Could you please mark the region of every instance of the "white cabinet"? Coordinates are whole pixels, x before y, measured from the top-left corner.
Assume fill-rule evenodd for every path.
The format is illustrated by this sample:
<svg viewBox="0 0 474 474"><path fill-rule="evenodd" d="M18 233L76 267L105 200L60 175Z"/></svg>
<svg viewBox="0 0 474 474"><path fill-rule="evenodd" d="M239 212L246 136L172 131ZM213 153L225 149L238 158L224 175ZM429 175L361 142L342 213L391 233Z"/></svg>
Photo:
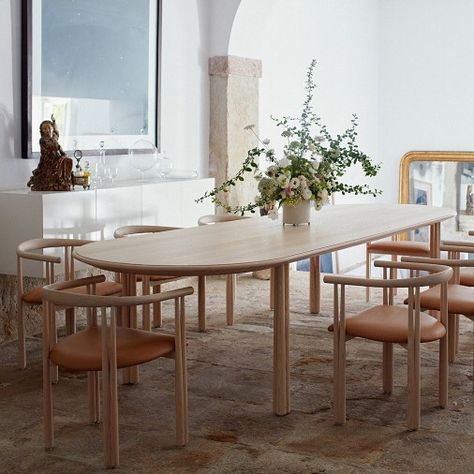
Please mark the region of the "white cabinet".
<svg viewBox="0 0 474 474"><path fill-rule="evenodd" d="M114 187L89 190L78 190L71 192L32 192L26 189L0 192L0 274L16 274L16 246L23 241L34 238L55 238L70 237L96 240L113 238L113 232L117 227L134 224L150 224L186 227L197 225L198 216L214 213L214 206L208 201L201 204L194 203L195 199L214 186L214 178L204 179L161 181L140 183L132 182L120 182ZM25 275L30 276L42 276L41 264L25 265Z"/></svg>

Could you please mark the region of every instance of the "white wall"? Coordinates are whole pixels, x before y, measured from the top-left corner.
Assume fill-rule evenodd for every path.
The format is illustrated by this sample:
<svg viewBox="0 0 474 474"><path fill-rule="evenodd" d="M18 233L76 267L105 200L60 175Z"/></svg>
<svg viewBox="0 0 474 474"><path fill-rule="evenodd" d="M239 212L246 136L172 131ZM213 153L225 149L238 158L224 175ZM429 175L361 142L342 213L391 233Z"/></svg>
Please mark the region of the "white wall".
<svg viewBox="0 0 474 474"><path fill-rule="evenodd" d="M474 150L474 37L472 25L474 17L474 1L468 0L382 0L380 10L380 47L379 51L380 77L379 150L388 178L385 187L386 198L396 202L398 196L398 165L403 154L412 150Z"/></svg>
<svg viewBox="0 0 474 474"><path fill-rule="evenodd" d="M315 112L320 115L333 133L341 132L349 126L353 112L359 115L359 142L361 149L378 161L378 0L340 0L336 2L317 0L271 1L272 8L259 14L257 7L251 15L253 3L249 0L239 10L231 37L230 54L262 58L264 75L260 83L260 134L262 138L270 138L275 149L280 151L283 140L280 136L282 129L277 128L269 116L300 115L305 95L304 87L306 70L313 57L318 61L315 77L317 85L314 102ZM344 253L342 267L347 267L363 259L365 254L362 248L354 251ZM352 169L347 173L346 182L360 182L363 176L360 170ZM337 196L336 202L372 201L372 197ZM386 177L383 171L379 177L370 181L373 187L382 187Z"/></svg>
<svg viewBox="0 0 474 474"><path fill-rule="evenodd" d="M207 59L209 55L209 2L202 0L163 0L163 48L162 71L162 140L163 148L173 161L174 167L180 169L197 169L203 177L208 175L208 130L209 118L208 95L209 89ZM24 160L20 159L20 38L21 13L19 0L0 0L0 93L0 189L10 189L23 187L37 164L36 160ZM136 176L138 172L130 167L128 157L110 157L120 168L119 179Z"/></svg>

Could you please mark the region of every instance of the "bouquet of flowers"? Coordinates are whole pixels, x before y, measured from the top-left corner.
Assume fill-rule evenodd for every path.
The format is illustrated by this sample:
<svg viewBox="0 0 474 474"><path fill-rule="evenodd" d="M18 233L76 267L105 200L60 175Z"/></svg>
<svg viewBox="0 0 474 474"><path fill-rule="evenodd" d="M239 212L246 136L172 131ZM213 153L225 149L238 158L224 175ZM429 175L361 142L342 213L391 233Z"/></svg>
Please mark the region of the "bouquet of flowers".
<svg viewBox="0 0 474 474"><path fill-rule="evenodd" d="M331 135L319 116L314 113L312 103L314 90L316 86L313 76L317 61L313 60L308 68L306 78L306 96L301 115L297 117L272 118L283 130L281 134L286 140L282 152L282 156L278 159L268 139L262 140L255 134L254 125L244 127L256 135L259 145L247 152L247 156L241 168L236 175L202 196L196 202L209 198L228 213L243 214L247 212L254 213L258 207L271 218L277 218L279 208L283 205L296 205L302 200L314 202L314 206L318 210L328 201L328 197L335 192L374 195L380 194L379 190L370 188L367 184L346 184L340 180L348 168L359 163L366 177L376 176L381 164L375 164L368 156L358 149L356 142L358 120L357 116L353 114L350 127L341 134ZM253 173L258 182L258 194L253 202L240 206L233 207L226 204L219 198L219 193L226 193L240 181L244 181L246 173ZM258 159L262 155L269 161L269 167L263 172L259 170Z"/></svg>

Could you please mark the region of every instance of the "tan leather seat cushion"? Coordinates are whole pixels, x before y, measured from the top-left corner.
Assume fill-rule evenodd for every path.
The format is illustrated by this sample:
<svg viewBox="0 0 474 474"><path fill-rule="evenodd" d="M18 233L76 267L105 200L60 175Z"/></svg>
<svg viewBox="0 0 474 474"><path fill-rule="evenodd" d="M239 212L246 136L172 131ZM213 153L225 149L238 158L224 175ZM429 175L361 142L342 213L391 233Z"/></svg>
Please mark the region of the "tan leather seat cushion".
<svg viewBox="0 0 474 474"><path fill-rule="evenodd" d="M69 369L83 371L97 371L102 369L101 329L98 325L65 337L60 339L53 347L50 353L51 360L59 366ZM144 363L173 352L175 347L174 336L154 333L135 329L117 327L117 368L128 367Z"/></svg>
<svg viewBox="0 0 474 474"><path fill-rule="evenodd" d="M472 287L457 285L448 285L448 312L451 314L460 314L468 316L474 315L474 288ZM432 310L439 310L440 304L440 290L438 285L425 291L420 294L420 303L422 308Z"/></svg>
<svg viewBox="0 0 474 474"><path fill-rule="evenodd" d="M101 282L96 285L96 294L102 296L108 296L122 292L122 286L120 283L107 281L105 282ZM34 305L42 304L43 287L37 287L23 294L22 299L26 303ZM63 290L69 292L83 294L87 293L87 286L80 286L82 287L71 288L73 289Z"/></svg>
<svg viewBox="0 0 474 474"><path fill-rule="evenodd" d="M403 241L377 241L370 243L367 247L371 253L377 253L397 255L422 256L430 256L430 248L429 244L423 242Z"/></svg>
<svg viewBox="0 0 474 474"><path fill-rule="evenodd" d="M474 286L474 268L461 268L460 271L460 284L463 285L470 286Z"/></svg>
<svg viewBox="0 0 474 474"><path fill-rule="evenodd" d="M372 340L381 342L404 343L408 343L408 312L406 306L387 306L379 305L347 318L346 321L346 334L355 337L361 337ZM446 333L445 327L435 318L425 313L420 313L420 338L421 342L428 342L437 340L443 337ZM333 324L327 329L333 332Z"/></svg>

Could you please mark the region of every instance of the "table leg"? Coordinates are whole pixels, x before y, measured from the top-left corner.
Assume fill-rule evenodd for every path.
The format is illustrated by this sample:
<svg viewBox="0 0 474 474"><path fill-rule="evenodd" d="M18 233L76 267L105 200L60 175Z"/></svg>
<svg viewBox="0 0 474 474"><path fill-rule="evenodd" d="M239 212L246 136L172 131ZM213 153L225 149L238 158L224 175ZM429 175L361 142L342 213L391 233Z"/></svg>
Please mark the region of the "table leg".
<svg viewBox="0 0 474 474"><path fill-rule="evenodd" d="M123 296L131 296L136 294L136 275L122 274L121 280L123 285ZM122 384L135 384L139 382L139 376L138 367L130 367L122 370ZM136 308L134 313L129 307L122 307L122 325L125 327L136 327Z"/></svg>
<svg viewBox="0 0 474 474"><path fill-rule="evenodd" d="M315 256L310 258L310 287L309 291L310 307L310 313L316 314L320 312L320 256Z"/></svg>
<svg viewBox="0 0 474 474"><path fill-rule="evenodd" d="M430 226L430 257L435 258L439 258L440 254L440 237L441 233L440 228L440 224L439 222Z"/></svg>
<svg viewBox="0 0 474 474"><path fill-rule="evenodd" d="M274 305L274 323L273 327L274 335L273 360L273 404L274 414L282 416L290 413L289 366L289 280L289 264L284 264L276 267L274 273L274 285L275 290Z"/></svg>

